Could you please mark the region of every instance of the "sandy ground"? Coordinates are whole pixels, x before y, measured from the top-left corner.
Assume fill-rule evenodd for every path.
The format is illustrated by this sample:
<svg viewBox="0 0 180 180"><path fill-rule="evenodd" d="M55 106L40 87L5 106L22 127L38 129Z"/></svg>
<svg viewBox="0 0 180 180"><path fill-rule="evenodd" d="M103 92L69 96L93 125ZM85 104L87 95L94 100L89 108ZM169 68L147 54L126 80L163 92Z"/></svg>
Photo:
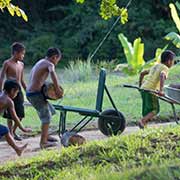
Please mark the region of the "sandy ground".
<svg viewBox="0 0 180 180"><path fill-rule="evenodd" d="M28 143L28 147L27 148L21 157L18 157L14 151L5 141L1 141L0 144L0 165L1 165L9 161L14 161L18 159L22 159L25 157L30 157L38 155L42 150L39 147L39 145L40 137L38 136L34 137L32 137L25 139L22 141L21 142L17 142L18 145L22 145L26 143ZM98 140L108 138L108 137L103 135L99 130L90 130L88 131L83 131L80 133L79 134L83 136L87 141ZM123 132L121 136L139 131L140 131L138 127L136 126L132 127L126 127L125 131ZM177 125L174 123L165 123L161 124L153 124L149 126L151 126L155 128L162 126ZM54 148L60 149L61 148L61 144L59 142L57 147ZM59 139L58 135L53 135L58 139Z"/></svg>

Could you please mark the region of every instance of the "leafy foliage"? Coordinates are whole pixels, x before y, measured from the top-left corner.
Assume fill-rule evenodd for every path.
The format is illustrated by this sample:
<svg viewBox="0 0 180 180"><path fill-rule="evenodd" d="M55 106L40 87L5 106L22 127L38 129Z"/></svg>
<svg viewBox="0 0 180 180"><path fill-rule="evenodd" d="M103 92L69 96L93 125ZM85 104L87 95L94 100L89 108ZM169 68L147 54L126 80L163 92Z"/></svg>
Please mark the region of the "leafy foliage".
<svg viewBox="0 0 180 180"><path fill-rule="evenodd" d="M128 21L128 16L127 9L123 8L119 8L116 3L116 0L102 0L100 9L101 11L100 13L101 17L105 19L106 20L107 20L113 17L114 16L121 16L121 23L124 24Z"/></svg>
<svg viewBox="0 0 180 180"><path fill-rule="evenodd" d="M177 29L178 29L178 30L180 34L180 19L177 12L175 5L172 3L170 3L169 6L171 10L171 15L173 20L175 24ZM164 38L167 40L173 41L171 42L178 48L180 48L180 35L175 32L171 32L167 34ZM178 8L180 5L178 2L176 4Z"/></svg>
<svg viewBox="0 0 180 180"><path fill-rule="evenodd" d="M116 0L101 0L100 10L100 14L103 19L107 20L113 17L114 16L121 16L121 23L124 24L128 21L128 16L127 9L125 8L121 8L116 4ZM76 0L77 3L82 3L80 4L84 3L85 0Z"/></svg>
<svg viewBox="0 0 180 180"><path fill-rule="evenodd" d="M12 16L16 15L15 14L19 17L22 17L25 21L29 21L28 20L27 16L24 11L17 6L13 5L11 2L11 0L0 0L0 8L3 13L3 11L6 7L11 15Z"/></svg>
<svg viewBox="0 0 180 180"><path fill-rule="evenodd" d="M85 60L97 46L111 27L117 17L113 17L106 21L100 17L99 12L101 1L97 0L87 0L83 3L79 5L73 0L63 1L65 0L29 0L31 1L14 0L13 2L17 4L24 9L28 16L29 21L26 23L20 18L16 17L12 18L6 10L4 14L0 13L0 34L4 34L0 38L1 43L0 46L0 55L1 53L0 63L10 56L10 45L15 41L20 41L25 43L27 49L25 59L25 64L30 65L37 61L37 58L43 57L47 46L41 41L36 41L37 38L50 39L48 46L57 46L62 50L63 58L61 63L68 64L68 62L74 59L81 59ZM176 2L169 0L163 1L159 0L153 1L150 4L148 0L142 1L132 1L132 2L128 9L128 23L122 26L119 22L93 59L94 62L105 60L108 62L113 60L122 63L126 62L122 47L120 44L117 36L120 32L126 35L131 43L136 37L141 37L142 41L145 45L144 50L144 59L150 60L158 47L164 47L167 42L161 38L170 32L175 32L176 28L173 24L173 22L170 18L170 11L168 8L168 2ZM125 7L127 3L127 0L116 1L117 7ZM179 53L178 49L170 45L170 48L178 54Z"/></svg>
<svg viewBox="0 0 180 180"><path fill-rule="evenodd" d="M138 73L144 68L148 68L155 64L155 63L160 62L160 58L161 54L167 47L166 45L163 49L157 48L156 51L155 56L152 60L145 62L144 57L143 59L144 53L144 43L141 43L141 38L139 38L135 39L133 45L129 42L128 41L128 40L121 32L118 36L121 43L123 47L124 53L125 54L128 66L122 67L122 65L117 65L115 69L115 70L119 70L117 69L121 68L123 69L121 70L130 75L133 75Z"/></svg>

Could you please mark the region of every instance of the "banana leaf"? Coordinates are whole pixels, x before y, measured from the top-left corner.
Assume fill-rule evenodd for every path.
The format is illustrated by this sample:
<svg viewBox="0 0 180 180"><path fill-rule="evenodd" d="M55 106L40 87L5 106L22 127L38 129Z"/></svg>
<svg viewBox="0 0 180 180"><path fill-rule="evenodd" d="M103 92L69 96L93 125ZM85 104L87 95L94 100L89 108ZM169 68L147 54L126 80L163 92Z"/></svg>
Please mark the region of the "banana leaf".
<svg viewBox="0 0 180 180"><path fill-rule="evenodd" d="M143 59L144 51L144 45L145 44L141 43L141 38L137 38L137 40L136 38L133 44L133 47L134 51L132 63L133 68L135 68L135 69L140 67L145 64L144 57Z"/></svg>
<svg viewBox="0 0 180 180"><path fill-rule="evenodd" d="M156 49L155 56L154 58L148 61L143 65L141 71L143 69L147 69L154 65L154 64L159 63L160 63L160 60L162 52L166 50L168 46L167 44L163 49L159 48Z"/></svg>
<svg viewBox="0 0 180 180"><path fill-rule="evenodd" d="M169 6L171 10L171 15L175 24L176 24L176 26L180 33L180 21L175 5L172 3L170 3Z"/></svg>
<svg viewBox="0 0 180 180"><path fill-rule="evenodd" d="M180 35L174 32L171 32L167 34L164 38L167 40L173 41L171 42L178 48L180 48Z"/></svg>
<svg viewBox="0 0 180 180"><path fill-rule="evenodd" d="M118 35L118 37L123 47L124 53L126 57L128 65L131 65L132 64L133 50L132 44L129 42L128 41L126 37L121 33Z"/></svg>

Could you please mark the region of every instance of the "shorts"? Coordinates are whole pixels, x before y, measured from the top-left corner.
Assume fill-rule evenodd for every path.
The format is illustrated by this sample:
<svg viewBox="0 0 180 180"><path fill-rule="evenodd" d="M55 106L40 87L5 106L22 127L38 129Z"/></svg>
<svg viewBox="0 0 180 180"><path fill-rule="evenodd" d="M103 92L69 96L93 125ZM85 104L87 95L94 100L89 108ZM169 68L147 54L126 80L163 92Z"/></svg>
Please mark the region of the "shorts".
<svg viewBox="0 0 180 180"><path fill-rule="evenodd" d="M53 106L45 99L43 94L40 92L27 92L26 95L28 100L36 110L40 119L42 124L49 124L52 118L52 114L53 116L56 112Z"/></svg>
<svg viewBox="0 0 180 180"><path fill-rule="evenodd" d="M23 106L24 102L24 97L22 92L21 89L20 89L17 95L13 100L15 108L16 113L19 118L24 118L25 115L24 110L24 104ZM11 115L8 109L4 111L4 113L3 117L7 119L12 119Z"/></svg>
<svg viewBox="0 0 180 180"><path fill-rule="evenodd" d="M0 138L7 134L8 134L9 130L6 126L0 125Z"/></svg>
<svg viewBox="0 0 180 180"><path fill-rule="evenodd" d="M159 109L160 110L158 97L146 91L141 91L142 103L142 115L145 116L149 113L152 112L156 115L159 113Z"/></svg>

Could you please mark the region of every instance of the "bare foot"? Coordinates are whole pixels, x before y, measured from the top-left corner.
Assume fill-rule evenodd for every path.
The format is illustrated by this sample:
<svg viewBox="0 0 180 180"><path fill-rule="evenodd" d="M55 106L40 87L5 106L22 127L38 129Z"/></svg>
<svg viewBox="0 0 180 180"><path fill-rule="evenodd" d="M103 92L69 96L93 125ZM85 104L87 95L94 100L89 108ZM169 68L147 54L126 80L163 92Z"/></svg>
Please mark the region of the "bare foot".
<svg viewBox="0 0 180 180"><path fill-rule="evenodd" d="M58 140L54 137L49 135L48 137L48 141L51 142L58 142Z"/></svg>
<svg viewBox="0 0 180 180"><path fill-rule="evenodd" d="M137 123L140 129L144 129L145 125L142 121L140 121Z"/></svg>
<svg viewBox="0 0 180 180"><path fill-rule="evenodd" d="M51 147L57 146L57 143L53 142L48 142L46 143L40 143L41 150L42 149L43 149Z"/></svg>
<svg viewBox="0 0 180 180"><path fill-rule="evenodd" d="M28 144L27 142L24 146L20 147L18 147L18 149L16 151L17 155L20 156L21 156L21 155L26 148Z"/></svg>

